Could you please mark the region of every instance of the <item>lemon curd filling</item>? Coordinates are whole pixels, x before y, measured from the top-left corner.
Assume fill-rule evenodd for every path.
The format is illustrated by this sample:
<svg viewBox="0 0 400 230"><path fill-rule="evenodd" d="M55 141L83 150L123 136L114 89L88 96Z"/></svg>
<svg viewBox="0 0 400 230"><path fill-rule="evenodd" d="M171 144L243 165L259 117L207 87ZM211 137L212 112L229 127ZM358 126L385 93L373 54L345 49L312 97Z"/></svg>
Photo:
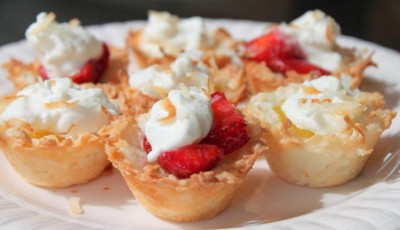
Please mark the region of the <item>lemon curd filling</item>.
<svg viewBox="0 0 400 230"><path fill-rule="evenodd" d="M307 130L301 129L291 122L290 123L290 127L294 130L296 134L303 138L309 138L315 135L313 132ZM281 105L276 105L278 106L274 106L273 109L278 115L281 122L284 123L288 121L290 121L286 116L282 110L281 107ZM281 104L283 104L282 102Z"/></svg>

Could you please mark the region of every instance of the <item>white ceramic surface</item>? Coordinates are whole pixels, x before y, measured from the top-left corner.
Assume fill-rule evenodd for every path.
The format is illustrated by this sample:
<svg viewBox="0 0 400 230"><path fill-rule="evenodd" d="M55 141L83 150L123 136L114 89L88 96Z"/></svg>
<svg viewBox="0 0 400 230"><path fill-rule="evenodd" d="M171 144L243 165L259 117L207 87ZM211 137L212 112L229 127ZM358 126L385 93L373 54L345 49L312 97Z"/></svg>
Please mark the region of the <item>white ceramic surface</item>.
<svg viewBox="0 0 400 230"><path fill-rule="evenodd" d="M360 176L344 185L331 188L315 189L295 186L282 181L271 173L264 159L258 160L237 194L232 204L222 213L213 219L192 223L179 224L161 220L151 215L134 199L117 170L113 170L111 175L104 175L88 184L65 189L46 189L30 185L15 173L4 157L0 156L0 229L145 229L193 229L206 228L285 229L400 229L400 154L399 147L400 117L397 117L378 143L374 152ZM374 60L379 65L379 69L368 69L366 78L362 86L363 90L384 92L387 102L387 107L400 112L400 54L396 52L371 43L348 37L340 37L340 44L375 50ZM258 22L223 20L207 20L207 26L211 29L222 26L229 30L236 38L249 39L262 33L267 24ZM98 37L116 46L123 47L127 30L143 26L143 22L128 22L91 27L91 31ZM0 47L0 64L13 57L25 61L32 61L33 55L23 41ZM77 218L69 216L68 205L69 198L77 196L81 198L84 214ZM0 69L0 96L12 92L12 85L5 80L5 71Z"/></svg>

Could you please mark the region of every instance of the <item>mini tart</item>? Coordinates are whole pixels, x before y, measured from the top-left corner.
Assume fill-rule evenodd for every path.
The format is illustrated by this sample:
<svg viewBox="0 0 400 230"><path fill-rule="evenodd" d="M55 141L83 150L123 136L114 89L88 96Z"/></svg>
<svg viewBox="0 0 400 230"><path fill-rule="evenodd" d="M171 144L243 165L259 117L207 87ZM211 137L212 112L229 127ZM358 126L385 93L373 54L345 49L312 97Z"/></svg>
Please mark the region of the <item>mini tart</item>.
<svg viewBox="0 0 400 230"><path fill-rule="evenodd" d="M3 64L3 68L7 71L8 75L8 79L13 82L16 92L29 85L37 82L38 75L40 77L38 70L40 66L40 61L36 60L30 63L25 63L16 59L10 59L9 61ZM128 64L128 59L127 52L123 49L108 46L110 54L110 58L108 66L106 70L102 75L98 81L104 83L108 82L115 83L119 83L122 75L126 74L125 71Z"/></svg>
<svg viewBox="0 0 400 230"><path fill-rule="evenodd" d="M139 30L137 31L130 31L127 38L126 43L127 48L132 51L134 57L137 64L139 68L145 68L152 65L157 64L169 64L174 61L176 57L172 55L164 54L164 57L158 58L150 57L144 53L140 49L140 39L142 35L143 31ZM215 58L216 62L220 68L231 62L229 56L215 53L215 50L220 49L226 49L233 50L237 47L237 43L225 29L219 28L214 32L213 36L215 40L215 45L206 49L200 49L205 55L205 60L211 59L211 57Z"/></svg>
<svg viewBox="0 0 400 230"><path fill-rule="evenodd" d="M272 71L265 63L253 61L244 58L244 74L247 85L248 95L254 95L260 92L271 92L281 86L285 86L291 83L301 83L307 80L311 80L319 77L319 73L312 72L305 74L301 74L294 71L289 71L284 74ZM346 73L352 77L352 88L358 88L364 76L364 72L367 67L376 65L372 60L372 54L364 52L357 52L353 49L348 49L337 47L335 49L342 57L345 64L339 69L335 71L332 75L338 76L342 73Z"/></svg>
<svg viewBox="0 0 400 230"><path fill-rule="evenodd" d="M111 162L121 173L130 189L137 200L149 211L153 214L163 219L181 222L195 221L210 218L216 215L225 209L234 197L235 192L241 184L257 158L265 149L258 136L260 129L257 124L250 120L248 122L248 129L251 137L248 143L238 150L225 156L222 162L212 170L193 174L190 178L184 179L179 179L171 174L167 174L160 166L157 162L149 164L146 159L146 154L142 147L143 135L132 117L125 116L116 120L102 130L101 134L108 140L106 147L106 152Z"/></svg>
<svg viewBox="0 0 400 230"><path fill-rule="evenodd" d="M101 174L105 167L109 165L104 149L104 140L98 135L94 133L84 133L80 135L75 139L64 138L62 135L43 133L37 130L33 130L29 124L17 120L9 122L0 122L0 148L17 173L21 175L26 181L32 184L45 187L58 188L85 183Z"/></svg>
<svg viewBox="0 0 400 230"><path fill-rule="evenodd" d="M98 133L88 132L82 133L75 137L66 137L66 133L53 133L43 130L36 130L27 122L15 118L10 120L4 121L0 120L0 150L6 157L16 172L22 176L29 183L40 186L54 188L60 188L74 185L83 184L100 175L106 167L110 164L105 153L105 141ZM0 114L3 113L4 109L19 96L11 96L0 99ZM110 121L115 118L104 108L104 112ZM87 87L91 87L88 83Z"/></svg>
<svg viewBox="0 0 400 230"><path fill-rule="evenodd" d="M264 152L271 170L284 180L297 185L313 187L326 187L338 185L345 183L356 177L361 171L368 158L371 154L376 143L379 139L383 131L389 127L396 113L388 110L383 110L384 102L383 96L378 93L362 93L359 99L369 110L363 113L360 119L354 120L348 119L348 127L341 132L329 135L314 135L308 138L306 133L296 131L290 121L281 122L273 107L280 104L280 102L296 91L298 85L292 84L288 86L279 88L273 93L260 93L252 97L245 109L245 114L260 120L261 125L264 129L262 131L261 137L267 139L269 148ZM272 106L266 105L265 101L272 104Z"/></svg>

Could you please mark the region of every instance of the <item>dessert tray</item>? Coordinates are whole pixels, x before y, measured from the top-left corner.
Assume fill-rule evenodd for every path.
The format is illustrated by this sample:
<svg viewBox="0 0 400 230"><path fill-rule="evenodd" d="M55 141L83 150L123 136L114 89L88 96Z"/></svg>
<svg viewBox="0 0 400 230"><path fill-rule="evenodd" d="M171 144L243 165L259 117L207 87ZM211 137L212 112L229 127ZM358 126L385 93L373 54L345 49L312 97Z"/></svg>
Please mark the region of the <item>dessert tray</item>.
<svg viewBox="0 0 400 230"><path fill-rule="evenodd" d="M0 156L0 166L2 170L0 177L0 229L131 229L136 227L142 229L213 229L217 228L270 229L400 229L400 136L400 116L393 120L391 128L384 133L361 174L351 182L337 187L317 189L295 186L281 180L270 171L264 158L258 160L237 193L233 202L223 213L212 219L191 223L175 223L161 220L147 212L132 196L128 188L117 170L110 168L101 176L87 184L63 189L48 189L37 187L27 183L14 171L1 153ZM400 82L399 73L400 53L369 42L350 37L341 36L338 43L343 46L365 48L375 51L374 60L380 67L368 69L361 88L366 91L381 91L386 99L386 107L400 113ZM225 27L235 38L249 39L260 35L268 24L258 22L230 20L207 20L206 27L212 30L218 27ZM123 23L115 23L89 27L90 31L100 39L118 47L123 47L126 34L129 29L141 28L145 22L134 21ZM22 41L0 47L0 63L4 63L12 57L25 61L31 61L34 57L28 48L26 42ZM69 202L72 197L79 197L84 214L74 216L69 214ZM5 71L0 68L0 96L12 91L12 85L5 78Z"/></svg>

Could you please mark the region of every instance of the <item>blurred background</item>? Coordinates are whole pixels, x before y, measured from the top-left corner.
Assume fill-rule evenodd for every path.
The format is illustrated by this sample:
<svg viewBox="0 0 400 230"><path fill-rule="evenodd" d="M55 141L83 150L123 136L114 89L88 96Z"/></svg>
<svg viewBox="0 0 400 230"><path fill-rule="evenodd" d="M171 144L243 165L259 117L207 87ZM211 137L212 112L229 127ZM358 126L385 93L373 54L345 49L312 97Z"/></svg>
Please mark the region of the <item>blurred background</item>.
<svg viewBox="0 0 400 230"><path fill-rule="evenodd" d="M211 18L220 18L243 19L262 21L279 22L284 21L288 22L301 15L307 10L320 9L335 18L342 29L342 33L377 43L384 46L400 51L400 0L268 0L141 0L69 0L0 0L0 45L23 39L25 30L35 19L36 15L42 11L52 11L56 13L58 22L68 21L73 18L78 18L85 25L90 25L148 18L146 12L150 9L168 11L182 17L199 16Z"/></svg>

